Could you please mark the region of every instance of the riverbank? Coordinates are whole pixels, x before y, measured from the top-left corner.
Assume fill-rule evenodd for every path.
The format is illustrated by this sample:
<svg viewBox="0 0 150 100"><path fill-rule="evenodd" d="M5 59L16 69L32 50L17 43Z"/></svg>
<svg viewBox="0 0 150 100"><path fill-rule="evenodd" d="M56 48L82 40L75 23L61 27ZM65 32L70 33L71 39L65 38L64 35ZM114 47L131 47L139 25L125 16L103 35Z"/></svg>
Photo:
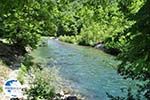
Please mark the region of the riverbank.
<svg viewBox="0 0 150 100"><path fill-rule="evenodd" d="M3 87L4 83L6 80L12 78L10 77L14 78L12 77L16 76L16 73L14 74L15 71L19 69L20 64L19 64L21 60L22 57L21 56L22 51L21 53L20 50L18 50L14 47L8 44L7 41L6 41L2 39L0 41L0 99L3 100L8 100L8 97L4 95L6 94L3 93Z"/></svg>
<svg viewBox="0 0 150 100"><path fill-rule="evenodd" d="M59 40L63 42L74 44L76 45L87 46L98 49L105 52L106 53L110 54L111 55L116 56L120 53L122 52L118 49L116 48L113 48L107 47L105 43L103 42L98 42L90 44L86 45L88 44L77 42L80 40L77 39L76 41L76 38L72 36L73 37L66 36L62 37L64 36L61 36L57 38L53 38L51 39Z"/></svg>
<svg viewBox="0 0 150 100"><path fill-rule="evenodd" d="M11 45L10 46L8 42L3 39L1 39L0 42L0 100L8 100L11 98L5 94L3 90L3 88L5 81L7 81L9 79L17 79L18 74L20 67L23 56L23 51L20 51L20 49L18 49L15 47Z"/></svg>
<svg viewBox="0 0 150 100"><path fill-rule="evenodd" d="M44 66L45 68L42 67L42 65L35 63L37 62L32 62L32 58L31 60L29 56L24 56L18 55L19 51L16 49L11 49L15 47L13 47L7 44L1 42L0 47L1 47L0 58L1 59L0 66L0 100L9 100L10 98L4 94L3 89L4 82L9 79L16 79L21 82L22 86L23 86L23 90L27 90L23 92L25 93L22 98L23 100L27 100L27 96L28 98L29 96L32 98L34 97L31 95L41 96L44 90L47 91L48 88L53 88L57 89L53 91L54 90L50 91L55 95L52 96L53 99L51 100L55 100L57 98L61 98L61 100L84 100L83 97L76 93L70 88L59 82L61 80L56 80L59 76L60 75L55 75L55 70L45 69L48 66ZM48 85L47 88L43 87L40 92L42 93L38 94L40 95L34 94L33 95L31 91L36 90L35 92L36 93L37 91L34 86L38 85L42 86L44 81L46 84L52 84L52 86L50 85L50 86ZM36 83L37 75L42 77L41 78L40 80L39 80L42 84L40 84ZM40 45L41 46L47 46L47 45L43 39ZM48 78L52 78L50 80L51 81L47 81ZM51 98L51 95L47 95L48 96L50 96ZM29 51L31 52L31 48ZM29 54L29 52L25 54ZM53 78L55 80L51 80ZM49 70L49 71L48 73L47 70ZM47 76L47 78L44 77ZM45 96L43 97L44 99L45 97ZM52 83L55 82L57 83ZM43 94L44 95L45 95L47 94Z"/></svg>
<svg viewBox="0 0 150 100"><path fill-rule="evenodd" d="M27 90L22 92L24 93L24 94L22 98L19 99L23 100L21 99L26 100L31 100L27 97L29 96L31 98L33 97L28 95L31 95L30 92L26 92L31 90L33 89L31 89L35 81L35 77L36 78L40 76L45 80L43 80L41 86L43 83L44 82L48 82L48 78L49 79L51 80L50 84L55 84L55 94L56 94L52 100L56 100L56 98L58 98L62 100L86 100L81 95L77 94L75 94L71 88L67 87L63 84L60 85L60 81L59 83L57 79L57 83L56 81L56 77L58 79L58 75L56 76L56 69L50 69L44 68L43 70L37 71L38 68L34 69L33 68L31 72L30 70L30 74L24 73L27 75L22 76L18 76L20 72L24 71L22 69L22 68L17 69L13 70L8 69L7 66L5 66L1 64L0 63L0 68L4 69L3 70L3 71L0 76L0 87L1 91L0 92L0 100L10 100L11 98L4 93L3 90L3 86L5 81L9 79L17 79L22 83L22 86L23 90ZM41 90L41 94L44 89L48 90L47 89L49 88L44 88ZM23 78L21 80L17 78L19 77ZM35 90L35 93L38 91L39 90ZM56 83L52 83L52 81L55 82L56 82ZM51 85L47 87L52 87ZM38 99L38 94L37 97ZM33 94L35 95L37 94ZM44 95L46 95L45 93Z"/></svg>

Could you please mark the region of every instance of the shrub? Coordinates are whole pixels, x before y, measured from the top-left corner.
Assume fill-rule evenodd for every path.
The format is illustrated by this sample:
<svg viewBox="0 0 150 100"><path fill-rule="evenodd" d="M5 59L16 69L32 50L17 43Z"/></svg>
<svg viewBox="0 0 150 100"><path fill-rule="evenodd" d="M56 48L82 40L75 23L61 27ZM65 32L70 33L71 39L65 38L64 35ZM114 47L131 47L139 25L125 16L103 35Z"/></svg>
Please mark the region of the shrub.
<svg viewBox="0 0 150 100"><path fill-rule="evenodd" d="M21 83L22 84L24 84L24 79L27 72L27 67L22 64L21 65L21 69L20 67L19 72L17 78Z"/></svg>
<svg viewBox="0 0 150 100"><path fill-rule="evenodd" d="M55 88L57 87L57 83L55 83L57 79L58 76L56 74L56 70L54 69L44 68L41 70L36 67L36 69L32 69L34 77L34 80L33 78L31 82L31 86L30 88L27 92L28 98L30 100L54 100L52 99L56 98Z"/></svg>

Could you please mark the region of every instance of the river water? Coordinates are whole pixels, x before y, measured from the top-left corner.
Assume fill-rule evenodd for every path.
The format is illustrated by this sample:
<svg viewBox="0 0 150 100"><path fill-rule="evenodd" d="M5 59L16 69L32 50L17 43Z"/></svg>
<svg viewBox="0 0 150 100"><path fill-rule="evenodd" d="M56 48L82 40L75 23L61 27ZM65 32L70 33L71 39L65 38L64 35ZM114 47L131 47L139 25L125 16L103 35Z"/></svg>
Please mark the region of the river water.
<svg viewBox="0 0 150 100"><path fill-rule="evenodd" d="M107 54L99 50L93 48L81 46L65 43L59 41L53 40L48 40L48 46L44 47L40 47L36 49L33 53L36 57L41 59L41 62L43 62L48 65L46 66L51 66L56 65L59 69L59 73L64 79L69 81L71 86L79 91L82 95L87 96L87 100L109 100L106 94L107 91L108 93L117 96L121 96L126 94L122 93L121 89L133 85L133 82L129 81L130 80L125 80L120 76L117 73L115 68L116 68L118 62L114 60L114 57Z"/></svg>

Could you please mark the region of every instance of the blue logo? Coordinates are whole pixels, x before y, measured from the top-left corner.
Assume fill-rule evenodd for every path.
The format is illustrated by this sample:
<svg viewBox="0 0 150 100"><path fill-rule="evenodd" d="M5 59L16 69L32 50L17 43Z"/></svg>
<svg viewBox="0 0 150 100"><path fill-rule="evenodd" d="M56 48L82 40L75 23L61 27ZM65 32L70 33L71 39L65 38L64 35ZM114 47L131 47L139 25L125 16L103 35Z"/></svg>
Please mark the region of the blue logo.
<svg viewBox="0 0 150 100"><path fill-rule="evenodd" d="M15 79L9 79L11 80L7 80L4 85L3 89L4 89L5 94L11 97L22 97L22 87L19 81Z"/></svg>

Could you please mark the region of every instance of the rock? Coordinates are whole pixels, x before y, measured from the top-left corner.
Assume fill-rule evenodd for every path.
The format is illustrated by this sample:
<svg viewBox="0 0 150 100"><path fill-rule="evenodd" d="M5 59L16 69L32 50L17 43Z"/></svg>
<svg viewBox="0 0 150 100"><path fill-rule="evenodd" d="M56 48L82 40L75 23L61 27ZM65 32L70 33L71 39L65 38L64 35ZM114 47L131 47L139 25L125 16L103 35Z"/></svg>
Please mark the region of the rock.
<svg viewBox="0 0 150 100"><path fill-rule="evenodd" d="M60 93L56 93L56 96L61 97L63 100L64 94L64 93L61 89Z"/></svg>
<svg viewBox="0 0 150 100"><path fill-rule="evenodd" d="M25 50L29 53L31 53L33 49L30 47L25 47Z"/></svg>
<svg viewBox="0 0 150 100"><path fill-rule="evenodd" d="M70 94L70 92L66 87L63 91L64 95L69 94Z"/></svg>
<svg viewBox="0 0 150 100"><path fill-rule="evenodd" d="M78 100L76 96L69 96L64 99L66 100Z"/></svg>
<svg viewBox="0 0 150 100"><path fill-rule="evenodd" d="M99 49L109 54L117 56L120 52L121 54L121 51L119 49L115 48L106 48L105 44L102 42L100 42L96 44L93 46L97 49Z"/></svg>
<svg viewBox="0 0 150 100"><path fill-rule="evenodd" d="M94 47L97 48L103 48L104 46L104 44L98 44Z"/></svg>
<svg viewBox="0 0 150 100"><path fill-rule="evenodd" d="M96 44L93 46L97 49L101 49L99 50L105 51L106 49L105 44L102 42L100 42Z"/></svg>
<svg viewBox="0 0 150 100"><path fill-rule="evenodd" d="M13 67L20 67L22 65L20 63L17 63L13 64Z"/></svg>
<svg viewBox="0 0 150 100"><path fill-rule="evenodd" d="M62 96L64 96L64 93L61 89L60 94Z"/></svg>
<svg viewBox="0 0 150 100"><path fill-rule="evenodd" d="M49 39L56 39L56 37L49 37Z"/></svg>

